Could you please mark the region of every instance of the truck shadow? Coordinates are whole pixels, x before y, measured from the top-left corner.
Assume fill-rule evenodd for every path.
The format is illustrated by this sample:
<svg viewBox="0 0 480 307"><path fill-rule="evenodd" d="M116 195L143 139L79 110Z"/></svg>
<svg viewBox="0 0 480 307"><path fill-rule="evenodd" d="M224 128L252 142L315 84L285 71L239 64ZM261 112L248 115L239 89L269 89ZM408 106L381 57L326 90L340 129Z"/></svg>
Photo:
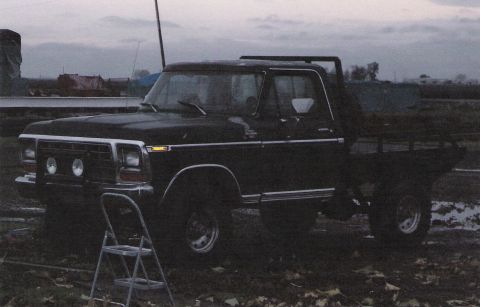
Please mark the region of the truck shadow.
<svg viewBox="0 0 480 307"><path fill-rule="evenodd" d="M315 226L309 233L299 237L288 237L278 238L269 233L262 224L259 215L251 214L234 213L235 229L235 235L231 247L232 257L240 262L245 261L276 262L281 261L307 263L319 261L324 261L336 266L347 261L364 262L388 261L395 259L413 259L425 257L432 253L439 255L473 248L478 249L478 236L476 232L449 229L442 227L436 227L430 233L423 244L415 247L386 247L376 242L370 233L366 216L358 216L347 222L329 220L320 215Z"/></svg>

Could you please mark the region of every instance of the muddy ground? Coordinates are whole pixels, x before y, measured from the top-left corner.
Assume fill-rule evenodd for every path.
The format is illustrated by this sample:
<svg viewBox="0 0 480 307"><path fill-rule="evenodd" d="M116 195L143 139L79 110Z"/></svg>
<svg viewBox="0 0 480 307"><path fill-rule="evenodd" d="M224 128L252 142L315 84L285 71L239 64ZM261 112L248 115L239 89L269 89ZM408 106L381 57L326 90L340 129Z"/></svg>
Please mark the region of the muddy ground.
<svg viewBox="0 0 480 307"><path fill-rule="evenodd" d="M438 217L424 244L418 248L395 250L381 248L370 235L365 216L358 216L348 222L331 221L319 216L316 226L310 234L300 240L288 239L280 241L272 237L263 227L255 210L234 211L235 230L234 238L231 242L231 254L221 263L213 264L167 265L166 270L176 301L179 306L296 306L480 306L480 231L464 230L461 223L451 223ZM76 251L57 249L47 242L37 224L27 225L33 232L12 234L7 230L23 226L12 222L3 222L0 235L0 306L86 306L88 293L97 255L92 249L82 248ZM437 182L434 192L434 199L448 202L437 206L439 216L445 216L459 208L455 204L461 201L475 210L479 198L477 186L480 178L475 174L454 173L443 177ZM13 208L42 205L19 198L12 183L19 170L16 158L16 144L13 138L2 138L0 144L0 210L7 211ZM140 306L153 306L148 300L162 306L162 297L152 297L140 302ZM472 167L478 159L470 155L463 167ZM81 270L69 272L51 266ZM50 267L31 266L31 263L46 265ZM41 224L41 217L33 221Z"/></svg>

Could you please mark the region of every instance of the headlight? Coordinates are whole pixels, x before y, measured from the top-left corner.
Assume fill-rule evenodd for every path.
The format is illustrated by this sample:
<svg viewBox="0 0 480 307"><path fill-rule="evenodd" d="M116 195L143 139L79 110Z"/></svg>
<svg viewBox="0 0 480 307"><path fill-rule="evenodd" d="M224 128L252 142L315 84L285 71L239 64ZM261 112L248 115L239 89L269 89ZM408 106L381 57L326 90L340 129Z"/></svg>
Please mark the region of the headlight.
<svg viewBox="0 0 480 307"><path fill-rule="evenodd" d="M121 164L122 167L127 168L135 168L140 169L142 165L140 149L136 146L130 145L123 145L123 144L118 146L118 153Z"/></svg>
<svg viewBox="0 0 480 307"><path fill-rule="evenodd" d="M135 151L131 151L131 152L126 153L124 162L125 166L130 167L139 167L140 165L140 157L139 153Z"/></svg>
<svg viewBox="0 0 480 307"><path fill-rule="evenodd" d="M35 160L35 155L36 157L35 150L34 146L29 146L23 150L23 158L26 160Z"/></svg>
<svg viewBox="0 0 480 307"><path fill-rule="evenodd" d="M120 164L118 176L119 180L123 182L144 182L148 181L148 178L144 168L145 167L141 150L142 149L135 145L125 144L118 144L117 147L117 151Z"/></svg>
<svg viewBox="0 0 480 307"><path fill-rule="evenodd" d="M35 141L31 139L20 139L20 143L22 144L21 151L21 157L22 161L28 160L32 161L36 159L36 154Z"/></svg>
<svg viewBox="0 0 480 307"><path fill-rule="evenodd" d="M20 158L25 174L31 174L36 173L36 149L35 140L33 139L19 139L19 143L21 144Z"/></svg>

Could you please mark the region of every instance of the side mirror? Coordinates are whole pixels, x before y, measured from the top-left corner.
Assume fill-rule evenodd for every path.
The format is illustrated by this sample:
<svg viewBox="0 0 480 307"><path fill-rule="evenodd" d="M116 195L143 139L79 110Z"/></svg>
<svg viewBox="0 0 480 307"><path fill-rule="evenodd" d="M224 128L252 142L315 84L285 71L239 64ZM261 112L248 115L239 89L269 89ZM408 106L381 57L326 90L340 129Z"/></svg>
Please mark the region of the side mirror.
<svg viewBox="0 0 480 307"><path fill-rule="evenodd" d="M295 110L297 114L304 114L309 113L310 110L314 103L314 100L311 98L293 98L291 102L293 107Z"/></svg>

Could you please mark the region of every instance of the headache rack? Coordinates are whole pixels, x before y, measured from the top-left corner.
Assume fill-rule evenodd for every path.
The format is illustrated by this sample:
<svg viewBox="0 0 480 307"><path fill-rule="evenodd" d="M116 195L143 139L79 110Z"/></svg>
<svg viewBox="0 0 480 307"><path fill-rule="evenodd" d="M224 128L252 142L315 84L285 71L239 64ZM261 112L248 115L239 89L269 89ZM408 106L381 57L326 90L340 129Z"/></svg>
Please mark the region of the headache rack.
<svg viewBox="0 0 480 307"><path fill-rule="evenodd" d="M339 106L341 106L341 109L348 110L351 108L345 89L345 84L343 72L342 65L340 58L335 56L241 56L240 59L245 60L261 60L270 61L293 62L302 62L310 64L314 62L329 63L333 63L335 66L335 79L334 90L333 90L338 100Z"/></svg>
<svg viewBox="0 0 480 307"><path fill-rule="evenodd" d="M277 61L296 62L300 62L311 63L315 62L334 63L336 72L336 80L338 88L344 88L344 81L342 65L340 58L335 56L241 56L240 59L251 60L260 60Z"/></svg>

